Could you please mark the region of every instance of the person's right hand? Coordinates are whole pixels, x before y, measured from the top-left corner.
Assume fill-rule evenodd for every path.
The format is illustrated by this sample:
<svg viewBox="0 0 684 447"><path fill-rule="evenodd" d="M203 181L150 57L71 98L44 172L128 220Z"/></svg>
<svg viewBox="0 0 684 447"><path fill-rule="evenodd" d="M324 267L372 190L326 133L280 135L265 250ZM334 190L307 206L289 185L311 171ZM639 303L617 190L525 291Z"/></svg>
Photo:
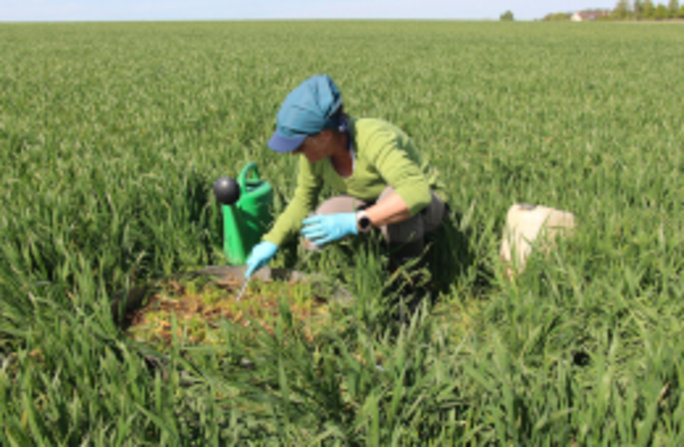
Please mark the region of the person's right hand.
<svg viewBox="0 0 684 447"><path fill-rule="evenodd" d="M254 246L247 260L247 270L245 274L245 278L250 278L254 272L265 266L272 257L276 254L278 247L270 241L264 241Z"/></svg>

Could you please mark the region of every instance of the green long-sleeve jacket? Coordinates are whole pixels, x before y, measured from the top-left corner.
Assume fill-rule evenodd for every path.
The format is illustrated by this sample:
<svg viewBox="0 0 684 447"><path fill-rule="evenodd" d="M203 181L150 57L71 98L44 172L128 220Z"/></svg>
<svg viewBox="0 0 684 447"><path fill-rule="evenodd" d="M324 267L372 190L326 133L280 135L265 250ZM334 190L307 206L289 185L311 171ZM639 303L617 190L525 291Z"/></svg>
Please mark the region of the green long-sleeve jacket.
<svg viewBox="0 0 684 447"><path fill-rule="evenodd" d="M357 119L350 116L350 131L354 161L353 175L344 179L336 171L328 158L312 164L302 155L300 159L297 184L293 198L284 211L277 219L273 227L263 238L279 246L290 237L294 236L301 228L303 219L316 208L320 191L324 184L330 185L333 191L340 195L348 195L364 201L374 201L388 185L393 187L406 203L412 215L423 209L431 200L430 192L436 180L427 165L423 163L419 153L407 135L397 127L383 120L366 118Z"/></svg>

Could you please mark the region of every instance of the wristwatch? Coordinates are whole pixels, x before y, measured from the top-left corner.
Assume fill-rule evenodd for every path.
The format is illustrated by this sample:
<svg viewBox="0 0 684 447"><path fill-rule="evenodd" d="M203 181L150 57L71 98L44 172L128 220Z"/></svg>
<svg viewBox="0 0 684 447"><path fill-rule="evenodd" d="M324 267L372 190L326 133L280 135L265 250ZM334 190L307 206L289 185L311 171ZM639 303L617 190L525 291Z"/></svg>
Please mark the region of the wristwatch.
<svg viewBox="0 0 684 447"><path fill-rule="evenodd" d="M363 210L356 212L356 219L357 227L360 233L364 233L369 231L372 227L372 223L366 212Z"/></svg>

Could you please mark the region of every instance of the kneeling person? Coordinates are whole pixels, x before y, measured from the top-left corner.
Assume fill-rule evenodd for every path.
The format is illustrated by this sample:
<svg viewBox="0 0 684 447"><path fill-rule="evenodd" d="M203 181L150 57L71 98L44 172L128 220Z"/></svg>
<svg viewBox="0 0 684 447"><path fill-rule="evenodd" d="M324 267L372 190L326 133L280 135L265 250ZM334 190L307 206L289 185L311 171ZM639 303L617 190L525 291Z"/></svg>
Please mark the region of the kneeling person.
<svg viewBox="0 0 684 447"><path fill-rule="evenodd" d="M445 203L432 190L430 175L415 146L403 131L389 123L379 119L351 117L344 112L341 95L333 80L328 75L316 75L306 80L288 95L277 114L276 130L267 145L276 152L301 155L294 197L261 242L254 247L248 258L246 278L265 265L276 253L281 244L301 230L309 249L319 247L334 241L368 231L374 227L379 228L390 247L399 248L403 257L420 255L424 247L424 237L438 228L445 214ZM340 194L325 201L315 209L315 215L307 217L316 207L320 191L325 184Z"/></svg>

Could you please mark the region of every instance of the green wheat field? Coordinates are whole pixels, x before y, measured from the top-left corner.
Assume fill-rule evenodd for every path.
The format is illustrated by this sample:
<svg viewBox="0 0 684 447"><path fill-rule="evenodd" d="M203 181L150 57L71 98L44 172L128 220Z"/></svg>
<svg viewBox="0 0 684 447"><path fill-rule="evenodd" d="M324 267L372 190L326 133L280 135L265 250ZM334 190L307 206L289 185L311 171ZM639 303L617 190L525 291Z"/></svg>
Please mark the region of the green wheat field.
<svg viewBox="0 0 684 447"><path fill-rule="evenodd" d="M539 23L368 21L272 22L0 24L0 322L0 444L5 446L322 445L683 446L684 435L684 26L677 23ZM449 196L451 218L432 250L445 260L420 273L433 292L412 315L397 318L396 272L386 271L387 259L379 243L355 241L307 255L295 242L279 252L272 265L327 275L343 284L354 298L344 306L330 303L315 331L305 330L296 312L309 292L288 284L250 285L251 295L270 294L277 305L267 327L218 319L204 326L204 343L174 316L169 323L169 340L131 336L114 304L139 286L172 278L202 266L223 264L221 214L211 191L212 182L221 175L235 176L247 162L257 161L260 175L276 189L275 211L281 211L294 193L296 157L273 153L266 148L281 100L301 81L316 73L329 73L340 87L349 114L388 119L408 132L434 167ZM509 282L498 256L507 208L520 201L573 211L579 226L547 256L535 253L523 274ZM202 286L177 278L181 286L197 292Z"/></svg>

